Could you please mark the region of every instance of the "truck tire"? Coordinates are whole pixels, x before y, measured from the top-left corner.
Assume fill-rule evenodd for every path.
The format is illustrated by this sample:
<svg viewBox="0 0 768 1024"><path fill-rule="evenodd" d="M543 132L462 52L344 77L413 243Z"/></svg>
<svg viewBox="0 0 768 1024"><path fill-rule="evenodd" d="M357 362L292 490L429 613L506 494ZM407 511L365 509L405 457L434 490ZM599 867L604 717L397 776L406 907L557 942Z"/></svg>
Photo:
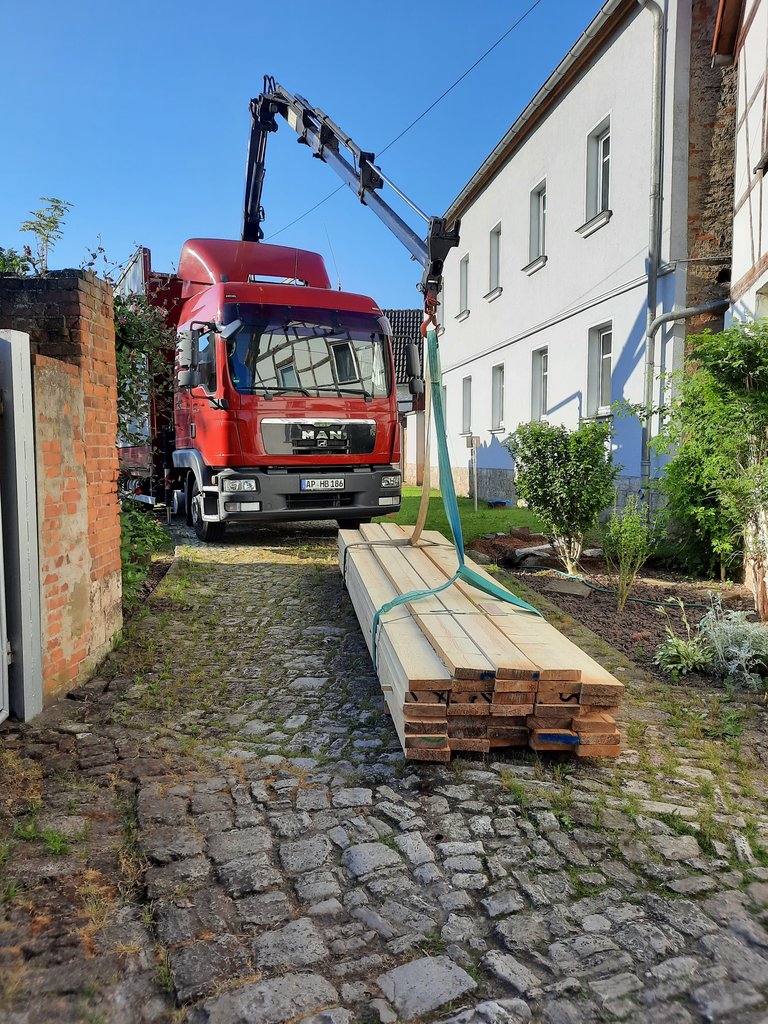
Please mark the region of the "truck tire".
<svg viewBox="0 0 768 1024"><path fill-rule="evenodd" d="M193 480L190 506L190 511L193 527L196 535L201 541L209 543L219 541L224 535L227 523L206 521L202 517L202 495L195 479Z"/></svg>
<svg viewBox="0 0 768 1024"><path fill-rule="evenodd" d="M359 529L360 525L365 524L371 524L371 517L366 518L350 519L337 519L337 525L339 529Z"/></svg>
<svg viewBox="0 0 768 1024"><path fill-rule="evenodd" d="M185 500L185 517L186 525L191 527L193 525L192 514L192 490L194 482L194 478L193 474L189 474L186 479L184 492Z"/></svg>

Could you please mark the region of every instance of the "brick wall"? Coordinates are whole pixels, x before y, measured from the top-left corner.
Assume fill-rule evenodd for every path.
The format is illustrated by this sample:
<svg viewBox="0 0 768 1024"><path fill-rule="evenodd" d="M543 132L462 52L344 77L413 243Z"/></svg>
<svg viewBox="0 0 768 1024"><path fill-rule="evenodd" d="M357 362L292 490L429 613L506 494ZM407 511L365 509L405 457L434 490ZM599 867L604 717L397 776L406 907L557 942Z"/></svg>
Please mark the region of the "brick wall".
<svg viewBox="0 0 768 1024"><path fill-rule="evenodd" d="M691 306L729 296L729 271L732 246L734 149L736 101L736 81L734 67L711 67L711 41L719 0L697 0L692 5L688 165L688 256L693 260L714 256L729 258L722 262L689 262L688 267L686 305ZM722 327L723 317L709 314L688 321L688 333L698 333L707 325L716 331Z"/></svg>
<svg viewBox="0 0 768 1024"><path fill-rule="evenodd" d="M44 703L48 704L80 682L107 652L122 623L119 507L117 498L116 407L116 372L111 288L92 274L84 271L60 271L41 279L0 278L0 325L29 333L32 356L39 527Z"/></svg>

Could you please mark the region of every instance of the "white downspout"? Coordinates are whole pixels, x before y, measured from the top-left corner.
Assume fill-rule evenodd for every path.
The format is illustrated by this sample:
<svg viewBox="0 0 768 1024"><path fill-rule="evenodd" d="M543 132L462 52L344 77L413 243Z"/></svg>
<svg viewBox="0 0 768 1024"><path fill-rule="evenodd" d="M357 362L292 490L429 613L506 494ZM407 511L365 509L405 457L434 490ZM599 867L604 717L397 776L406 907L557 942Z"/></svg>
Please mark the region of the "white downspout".
<svg viewBox="0 0 768 1024"><path fill-rule="evenodd" d="M640 5L651 12L654 20L653 33L651 138L651 176L649 222L648 268L644 387L643 403L644 407L641 448L641 469L642 489L647 501L650 484L651 472L650 468L651 456L650 450L655 368L655 326L657 307L658 276L660 261L662 197L662 171L664 120L663 110L664 90L664 42L665 20L664 11L656 0L637 0Z"/></svg>

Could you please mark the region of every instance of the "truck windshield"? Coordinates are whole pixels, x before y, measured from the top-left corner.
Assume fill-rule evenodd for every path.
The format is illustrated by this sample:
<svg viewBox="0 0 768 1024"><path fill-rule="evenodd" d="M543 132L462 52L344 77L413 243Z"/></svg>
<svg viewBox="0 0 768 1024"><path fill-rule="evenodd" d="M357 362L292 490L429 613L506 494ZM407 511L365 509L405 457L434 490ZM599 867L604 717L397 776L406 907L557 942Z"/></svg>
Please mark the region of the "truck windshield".
<svg viewBox="0 0 768 1024"><path fill-rule="evenodd" d="M233 386L241 393L283 393L294 392L310 396L358 396L366 398L385 397L390 394L391 378L387 344L387 320L376 316L340 311L291 307L259 306L239 304L229 318L243 320L243 328L228 341L228 363Z"/></svg>

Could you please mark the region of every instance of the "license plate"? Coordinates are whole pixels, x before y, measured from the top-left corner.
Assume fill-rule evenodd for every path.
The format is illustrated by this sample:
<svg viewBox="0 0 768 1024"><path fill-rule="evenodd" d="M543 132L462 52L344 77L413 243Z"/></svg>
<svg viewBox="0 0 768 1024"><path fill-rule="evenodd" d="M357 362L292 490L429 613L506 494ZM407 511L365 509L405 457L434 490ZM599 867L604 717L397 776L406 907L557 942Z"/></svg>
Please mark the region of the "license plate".
<svg viewBox="0 0 768 1024"><path fill-rule="evenodd" d="M301 491L337 491L344 490L345 484L343 478L310 478L301 480Z"/></svg>

